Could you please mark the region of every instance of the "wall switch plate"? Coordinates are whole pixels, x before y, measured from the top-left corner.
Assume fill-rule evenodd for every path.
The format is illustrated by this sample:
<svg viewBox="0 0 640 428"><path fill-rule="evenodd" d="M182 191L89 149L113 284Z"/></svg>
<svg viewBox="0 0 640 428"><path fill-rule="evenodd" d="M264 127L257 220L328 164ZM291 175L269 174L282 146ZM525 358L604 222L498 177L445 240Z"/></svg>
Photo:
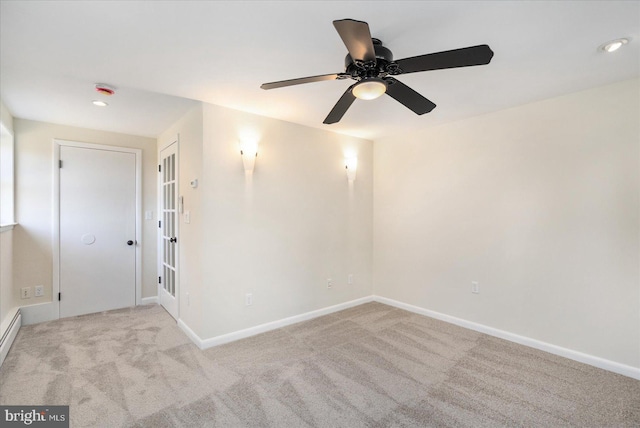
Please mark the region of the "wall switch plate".
<svg viewBox="0 0 640 428"><path fill-rule="evenodd" d="M479 285L477 281L472 281L471 284L471 292L475 294L479 294Z"/></svg>
<svg viewBox="0 0 640 428"><path fill-rule="evenodd" d="M348 284L353 284L353 274L349 274L348 277Z"/></svg>
<svg viewBox="0 0 640 428"><path fill-rule="evenodd" d="M189 212L188 210L184 212L184 223L186 224L190 224L190 210Z"/></svg>
<svg viewBox="0 0 640 428"><path fill-rule="evenodd" d="M44 295L44 289L43 285L38 285L34 287L34 296L36 297L40 297Z"/></svg>
<svg viewBox="0 0 640 428"><path fill-rule="evenodd" d="M333 282L331 278L328 278L327 281L327 288L332 288Z"/></svg>
<svg viewBox="0 0 640 428"><path fill-rule="evenodd" d="M22 287L21 290L21 299L24 299L31 298L31 287Z"/></svg>
<svg viewBox="0 0 640 428"><path fill-rule="evenodd" d="M252 293L248 293L246 294L245 295L245 305L247 306L251 306L252 304Z"/></svg>
<svg viewBox="0 0 640 428"><path fill-rule="evenodd" d="M146 211L145 212L145 220L152 220L153 218L153 211L149 210L148 210Z"/></svg>

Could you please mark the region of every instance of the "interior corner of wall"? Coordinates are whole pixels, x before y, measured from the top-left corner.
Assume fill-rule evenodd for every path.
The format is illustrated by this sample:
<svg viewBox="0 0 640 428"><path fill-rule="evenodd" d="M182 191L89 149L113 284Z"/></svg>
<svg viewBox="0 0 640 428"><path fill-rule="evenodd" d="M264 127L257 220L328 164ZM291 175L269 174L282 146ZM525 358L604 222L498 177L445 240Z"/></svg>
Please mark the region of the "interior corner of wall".
<svg viewBox="0 0 640 428"><path fill-rule="evenodd" d="M201 337L197 328L192 321L186 322L183 318L179 318L177 321L178 326L192 341L197 346L201 349L204 349L204 341Z"/></svg>

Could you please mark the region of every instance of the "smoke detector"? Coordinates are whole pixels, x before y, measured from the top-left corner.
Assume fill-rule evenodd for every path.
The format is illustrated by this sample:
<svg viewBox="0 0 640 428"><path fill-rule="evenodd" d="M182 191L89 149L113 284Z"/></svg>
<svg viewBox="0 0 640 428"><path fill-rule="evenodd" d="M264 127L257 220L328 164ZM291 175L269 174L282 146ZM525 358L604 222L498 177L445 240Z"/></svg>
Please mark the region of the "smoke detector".
<svg viewBox="0 0 640 428"><path fill-rule="evenodd" d="M96 83L95 86L96 91L102 95L110 96L115 94L115 88L112 87L108 85L100 83Z"/></svg>

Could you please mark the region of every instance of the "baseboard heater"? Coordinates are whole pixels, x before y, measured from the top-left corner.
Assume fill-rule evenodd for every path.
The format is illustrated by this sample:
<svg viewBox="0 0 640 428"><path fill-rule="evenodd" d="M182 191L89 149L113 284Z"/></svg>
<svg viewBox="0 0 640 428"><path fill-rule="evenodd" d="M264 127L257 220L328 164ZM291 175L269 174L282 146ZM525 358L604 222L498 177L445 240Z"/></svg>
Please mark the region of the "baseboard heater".
<svg viewBox="0 0 640 428"><path fill-rule="evenodd" d="M14 315L10 322L6 328L2 333L0 340L0 367L5 359L21 326L21 312L19 308Z"/></svg>

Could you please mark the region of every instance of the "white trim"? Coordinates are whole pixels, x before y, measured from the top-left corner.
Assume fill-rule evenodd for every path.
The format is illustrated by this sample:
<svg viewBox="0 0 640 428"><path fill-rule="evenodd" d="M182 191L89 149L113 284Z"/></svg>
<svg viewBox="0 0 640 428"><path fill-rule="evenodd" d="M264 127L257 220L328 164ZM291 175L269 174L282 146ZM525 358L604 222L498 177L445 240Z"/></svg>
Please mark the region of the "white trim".
<svg viewBox="0 0 640 428"><path fill-rule="evenodd" d="M235 341L280 328L326 315L356 306L373 301L373 296L368 296L339 304L274 321L237 331L206 339L201 338L181 319L178 320L178 325L193 342L201 349L205 349Z"/></svg>
<svg viewBox="0 0 640 428"><path fill-rule="evenodd" d="M640 368L634 367L577 351L565 348L541 341L484 325L462 319L430 310L391 299L374 295L372 297L374 301L392 306L415 313L433 318L486 334L553 354L609 371L640 380Z"/></svg>
<svg viewBox="0 0 640 428"><path fill-rule="evenodd" d="M136 263L135 268L136 272L135 285L135 305L138 305L142 303L142 242L142 227L143 229L142 218L143 214L142 207L142 149L129 149L126 151L131 151L135 154L136 166L136 184L135 188L136 196L136 211L135 226L136 230L135 237L135 245Z"/></svg>
<svg viewBox="0 0 640 428"><path fill-rule="evenodd" d="M15 223L10 223L12 224L0 225L0 233L5 232L11 230L13 230L16 225L18 225Z"/></svg>
<svg viewBox="0 0 640 428"><path fill-rule="evenodd" d="M175 317L166 306L165 309L173 317L179 321L180 319L180 295L181 291L180 280L180 250L182 241L181 236L181 214L177 208L176 213L176 221L175 228L177 240L176 244L175 263L175 288L176 312ZM176 133L175 138L170 138L163 142L158 142L157 161L159 167L162 163L162 152L175 144L175 155L176 162L175 169L176 197L178 205L181 196L180 182L180 134ZM164 245L162 228L158 228L156 236L157 248L157 273L158 277L162 277L163 273L163 252ZM157 198L157 211L159 221L163 216L163 189L162 174L158 171L156 182ZM164 286L158 282L157 285L157 299L158 304L162 305L162 300L161 296L165 293Z"/></svg>
<svg viewBox="0 0 640 428"><path fill-rule="evenodd" d="M58 306L57 301L52 302L48 302L26 306L22 306L20 309L22 314L22 325L28 325L55 320L59 318ZM142 298L140 305L158 304L157 296Z"/></svg>
<svg viewBox="0 0 640 428"><path fill-rule="evenodd" d="M8 326L6 332L0 331L1 335L0 344L0 367L5 359L15 339L22 324L22 318L21 314L20 309L17 309L16 313L12 316Z"/></svg>
<svg viewBox="0 0 640 428"><path fill-rule="evenodd" d="M6 124L0 120L0 134L7 135L10 139L10 146L8 149L10 152L10 168L12 173L10 187L11 198L3 197L5 203L9 203L11 210L10 218L3 218L2 220L9 223L7 223L0 225L0 233L8 230L12 230L15 225L16 195L16 169L15 154L16 152L15 135L12 129L10 130Z"/></svg>
<svg viewBox="0 0 640 428"><path fill-rule="evenodd" d="M141 299L141 305L147 305L158 304L158 298L157 296L154 296L150 297L146 297Z"/></svg>
<svg viewBox="0 0 640 428"><path fill-rule="evenodd" d="M20 307L15 307L8 310L8 312L4 315L4 319L0 320L0 342L4 336L5 336L6 332L14 321L14 319L19 311L20 311Z"/></svg>
<svg viewBox="0 0 640 428"><path fill-rule="evenodd" d="M53 151L53 179L52 200L52 246L53 264L52 268L53 272L52 285L52 302L54 319L60 319L60 309L57 297L60 292L60 272L59 272L60 258L60 171L59 165L60 159L60 146L54 138ZM53 302L58 302L54 305Z"/></svg>
<svg viewBox="0 0 640 428"><path fill-rule="evenodd" d="M60 305L57 296L60 291L60 274L59 270L60 258L59 250L60 246L60 170L59 166L60 156L60 147L63 146L129 153L135 154L136 163L136 180L135 187L136 191L135 236L136 241L135 250L136 257L135 266L135 305L141 304L142 293L141 289L142 279L142 222L141 218L142 214L142 149L97 144L57 139L53 139L53 169L54 173L53 182L53 218L52 227L53 275L52 288L54 319L60 319Z"/></svg>
<svg viewBox="0 0 640 428"><path fill-rule="evenodd" d="M177 322L178 327L190 338L199 349L205 349L203 346L204 341L181 319L180 318Z"/></svg>
<svg viewBox="0 0 640 428"><path fill-rule="evenodd" d="M640 368L627 365L523 336L437 312L376 295L372 295L336 305L267 323L207 339L202 339L180 318L177 323L180 329L201 349L205 349L245 338L276 329L336 312L373 301L395 307L426 316L526 346L629 377L640 380ZM53 315L53 302L21 307L22 325L27 325L57 319ZM150 304L157 303L157 296L143 298L142 304Z"/></svg>
<svg viewBox="0 0 640 428"><path fill-rule="evenodd" d="M59 319L59 306L56 301L54 302L49 302L20 307L22 315L22 325L29 325Z"/></svg>

